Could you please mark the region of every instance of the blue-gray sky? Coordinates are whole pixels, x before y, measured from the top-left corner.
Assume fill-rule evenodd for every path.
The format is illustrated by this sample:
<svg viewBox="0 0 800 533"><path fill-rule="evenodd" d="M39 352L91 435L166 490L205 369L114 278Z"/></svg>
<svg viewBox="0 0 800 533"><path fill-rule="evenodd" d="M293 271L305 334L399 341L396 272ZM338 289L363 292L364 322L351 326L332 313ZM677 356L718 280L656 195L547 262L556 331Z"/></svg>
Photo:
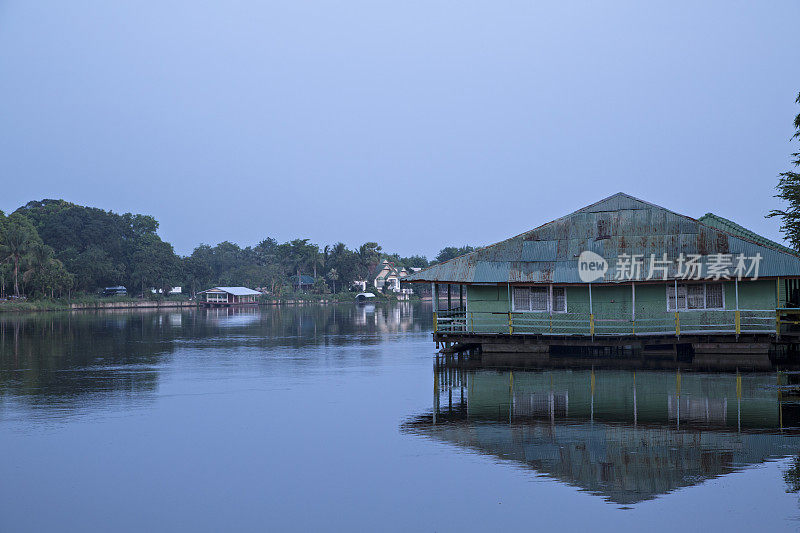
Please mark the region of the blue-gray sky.
<svg viewBox="0 0 800 533"><path fill-rule="evenodd" d="M154 215L161 222L161 235L186 254L197 244L231 240L247 246L271 235L281 241L304 236L318 243L379 241L389 251L432 255L445 244L487 244L521 232L620 190L693 217L712 211L772 238L779 238L778 221L762 217L779 203L772 197L778 173L790 168L792 118L800 109L793 101L800 89L800 49L795 38L800 2L726 2L352 1L287 2L243 1L207 2L161 0L140 2L0 0L0 209L10 211L32 199L63 198L81 204Z"/></svg>

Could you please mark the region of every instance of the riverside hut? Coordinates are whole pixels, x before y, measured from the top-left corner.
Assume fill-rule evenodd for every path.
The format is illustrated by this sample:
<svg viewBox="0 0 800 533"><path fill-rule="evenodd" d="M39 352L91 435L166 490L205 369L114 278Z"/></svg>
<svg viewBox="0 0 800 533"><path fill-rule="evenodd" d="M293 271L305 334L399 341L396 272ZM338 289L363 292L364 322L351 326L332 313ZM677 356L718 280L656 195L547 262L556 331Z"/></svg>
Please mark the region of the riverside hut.
<svg viewBox="0 0 800 533"><path fill-rule="evenodd" d="M739 356L727 359L733 364L763 363L778 345L795 342L794 322L799 304L800 256L792 250L711 213L697 220L620 192L525 233L409 275L405 282L430 283L434 294L434 339L451 349L478 348L480 352L527 353L533 358L546 359L559 353L606 354L626 351L691 360L697 355L725 352ZM447 293L447 306L439 305L443 290Z"/></svg>
<svg viewBox="0 0 800 533"><path fill-rule="evenodd" d="M209 307L222 307L246 305L257 305L257 298L262 293L245 287L216 287L197 293L202 306Z"/></svg>

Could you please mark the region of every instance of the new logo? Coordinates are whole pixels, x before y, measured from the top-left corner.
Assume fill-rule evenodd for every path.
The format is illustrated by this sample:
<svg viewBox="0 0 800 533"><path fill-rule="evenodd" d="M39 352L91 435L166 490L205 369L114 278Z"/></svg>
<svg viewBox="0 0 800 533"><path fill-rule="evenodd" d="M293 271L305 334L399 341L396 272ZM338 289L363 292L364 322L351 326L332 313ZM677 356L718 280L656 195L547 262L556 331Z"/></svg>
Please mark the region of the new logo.
<svg viewBox="0 0 800 533"><path fill-rule="evenodd" d="M578 266L579 276L582 281L586 283L590 283L602 278L608 270L608 263L603 257L592 251L583 251L578 258Z"/></svg>

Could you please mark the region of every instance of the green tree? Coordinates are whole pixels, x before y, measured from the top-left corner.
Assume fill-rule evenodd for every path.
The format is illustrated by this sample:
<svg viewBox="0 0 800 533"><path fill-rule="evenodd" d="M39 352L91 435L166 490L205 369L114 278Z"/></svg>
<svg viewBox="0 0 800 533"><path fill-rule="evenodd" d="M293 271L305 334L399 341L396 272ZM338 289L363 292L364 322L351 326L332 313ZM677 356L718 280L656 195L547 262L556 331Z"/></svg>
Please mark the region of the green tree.
<svg viewBox="0 0 800 533"><path fill-rule="evenodd" d="M781 231L794 249L800 249L800 173L793 171L787 171L779 174L779 181L776 187L778 191L777 197L786 202L789 206L784 210L772 210L766 217L779 217L781 221ZM794 119L795 132L792 137L792 141L800 139L800 112ZM793 158L792 163L795 168L800 167L800 151L791 154ZM794 102L800 104L800 92Z"/></svg>
<svg viewBox="0 0 800 533"><path fill-rule="evenodd" d="M377 242L366 242L359 247L358 253L358 264L359 270L358 275L364 279L368 276L370 272L378 263L380 261L382 248Z"/></svg>
<svg viewBox="0 0 800 533"><path fill-rule="evenodd" d="M312 265L316 265L317 258L319 254L319 250L317 246L309 243L309 239L296 239L289 242L286 252L287 261L296 275L297 289L301 289L302 272L312 270ZM314 272L316 267L314 266Z"/></svg>
<svg viewBox="0 0 800 533"><path fill-rule="evenodd" d="M32 246L25 259L26 269L23 275L23 281L33 289L35 295L53 298L56 292L60 294L71 289L74 282L74 276L67 272L60 260L55 258L52 248L40 242L36 242Z"/></svg>
<svg viewBox="0 0 800 533"><path fill-rule="evenodd" d="M195 298L197 292L200 287L207 288L211 283L211 269L208 263L193 254L193 255L181 259L184 282L183 283L189 291L192 298Z"/></svg>
<svg viewBox="0 0 800 533"><path fill-rule="evenodd" d="M0 239L0 258L5 261L9 261L13 266L13 273L14 295L20 297L19 282L19 271L23 260L34 244L41 241L34 226L27 218L20 214L13 213L6 218L2 227L2 236Z"/></svg>
<svg viewBox="0 0 800 533"><path fill-rule="evenodd" d="M142 246L154 239L161 241L157 234L158 223L152 216L127 213L121 215L110 211L77 205L61 200L46 199L30 202L15 212L31 220L43 242L54 249L56 258L64 263L67 270L75 275L78 289L92 291L103 286L122 284L133 287L139 284L134 278L133 273L136 268L136 255Z"/></svg>
<svg viewBox="0 0 800 533"><path fill-rule="evenodd" d="M7 262L0 262L0 298L6 298L6 293L7 283L13 278L12 265Z"/></svg>
<svg viewBox="0 0 800 533"><path fill-rule="evenodd" d="M329 294L330 290L324 279L321 277L316 279L314 283L314 292L318 294Z"/></svg>
<svg viewBox="0 0 800 533"><path fill-rule="evenodd" d="M156 236L152 236L148 239L142 240L132 255L134 267L131 278L134 284L130 286L139 288L142 296L146 295L149 288L161 288L165 296L181 277L182 273L179 258L175 255L171 245L162 241Z"/></svg>
<svg viewBox="0 0 800 533"><path fill-rule="evenodd" d="M432 263L439 263L447 261L459 256L472 252L476 249L471 246L466 245L461 247L446 247L441 250L440 251Z"/></svg>
<svg viewBox="0 0 800 533"><path fill-rule="evenodd" d="M339 274L335 268L331 268L326 275L327 279L331 282L333 290L333 293L336 293L336 282L339 278Z"/></svg>

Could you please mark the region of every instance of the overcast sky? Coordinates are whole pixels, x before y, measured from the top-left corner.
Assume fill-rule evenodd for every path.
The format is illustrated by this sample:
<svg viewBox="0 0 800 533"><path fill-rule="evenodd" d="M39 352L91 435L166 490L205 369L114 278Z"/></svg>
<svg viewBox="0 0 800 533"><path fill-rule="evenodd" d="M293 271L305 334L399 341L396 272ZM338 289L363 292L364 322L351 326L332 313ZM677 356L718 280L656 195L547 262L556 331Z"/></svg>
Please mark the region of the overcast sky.
<svg viewBox="0 0 800 533"><path fill-rule="evenodd" d="M68 1L0 0L0 209L9 212L32 199L61 198L80 204L153 215L161 222L160 234L185 254L198 244L231 240L249 246L270 235L281 241L304 236L321 245L341 240L351 246L377 239L388 251L433 255L444 245L487 244L525 231L620 190L695 218L711 211L779 240L778 221L763 215L780 204L773 197L777 174L790 168L792 121L800 109L793 101L800 90L799 2L619 2L319 1Z"/></svg>

